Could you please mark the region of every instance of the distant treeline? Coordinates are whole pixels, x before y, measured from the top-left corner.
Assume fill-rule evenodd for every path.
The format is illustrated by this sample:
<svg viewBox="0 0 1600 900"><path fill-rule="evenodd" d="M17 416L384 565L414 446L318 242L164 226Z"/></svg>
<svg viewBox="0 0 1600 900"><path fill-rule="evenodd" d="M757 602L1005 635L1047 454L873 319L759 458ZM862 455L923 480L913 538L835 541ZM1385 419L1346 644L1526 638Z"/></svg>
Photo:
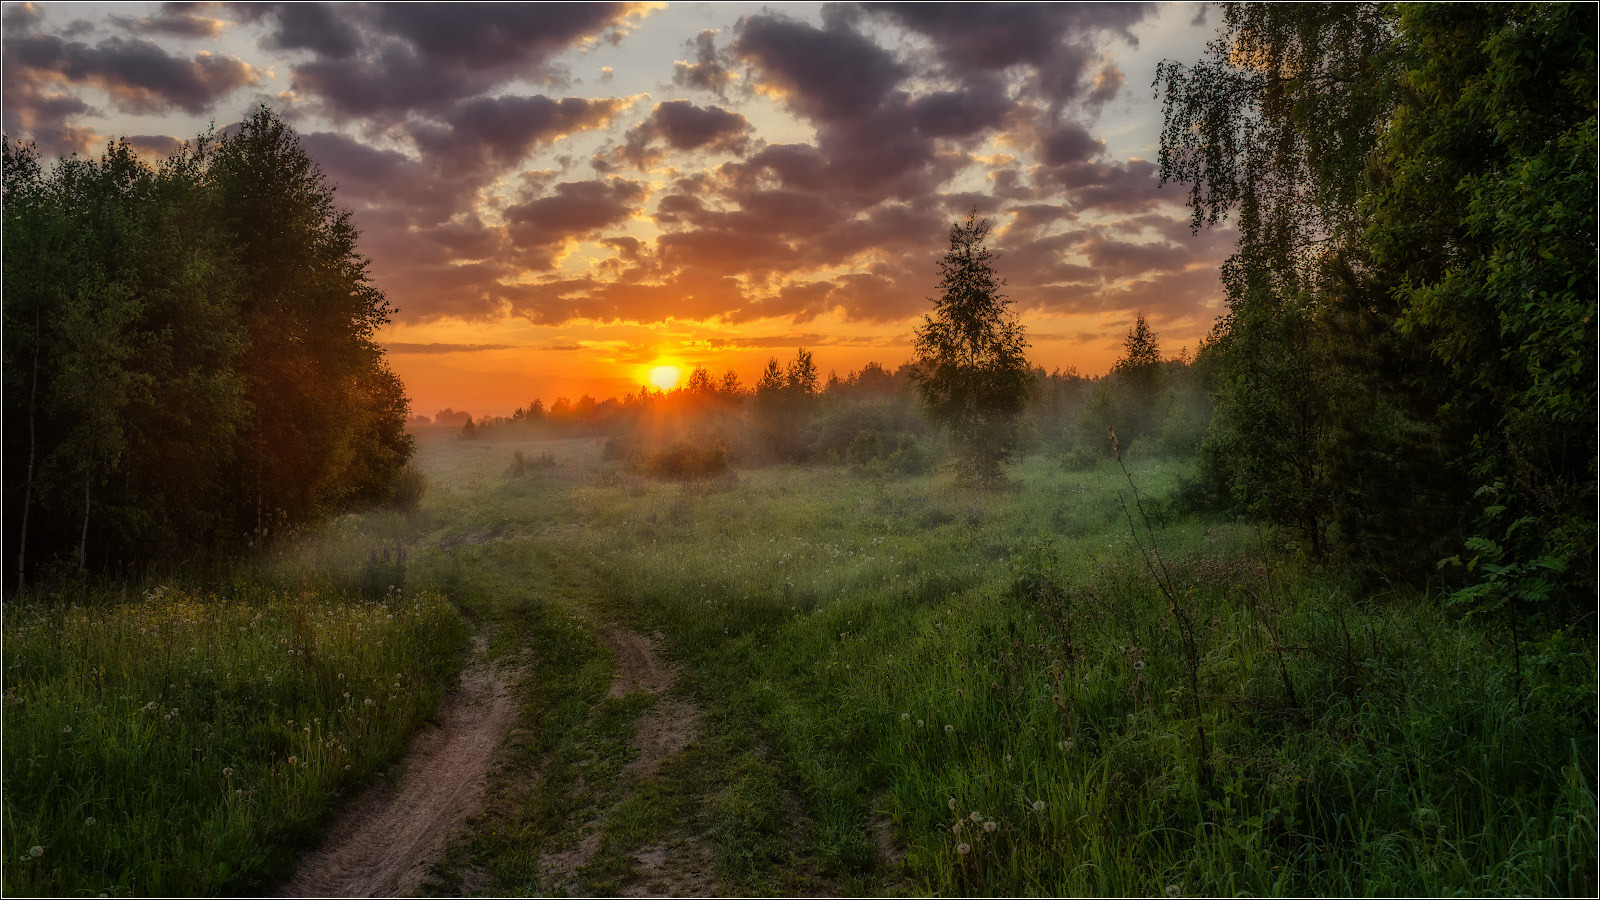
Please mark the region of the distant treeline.
<svg viewBox="0 0 1600 900"><path fill-rule="evenodd" d="M692 460L720 455L731 463L831 463L883 468L896 473L924 472L948 453L947 439L928 418L911 362L892 368L873 362L845 376L820 377L810 352L801 348L786 365L772 358L756 385L746 388L731 370L719 378L703 367L695 369L682 387L668 392L642 388L621 398L533 401L508 416L470 420L459 428L465 439L522 435L606 437L608 454L657 473L700 474ZM1022 449L1059 457L1066 466L1084 467L1113 454L1108 429L1115 428L1124 452L1190 456L1198 450L1212 415L1200 369L1187 351L1163 360L1157 339L1140 316L1127 338L1125 353L1107 376L1089 377L1067 369L1030 371ZM683 467L662 462L684 459Z"/></svg>
<svg viewBox="0 0 1600 900"><path fill-rule="evenodd" d="M156 164L141 160L124 140L97 159L68 158L46 168L34 147L4 141L4 503L8 585L47 566L112 569L237 545L354 504L385 501L413 450L404 428L408 400L372 337L391 312L356 249L358 231L292 130L264 106L228 134L202 136Z"/></svg>

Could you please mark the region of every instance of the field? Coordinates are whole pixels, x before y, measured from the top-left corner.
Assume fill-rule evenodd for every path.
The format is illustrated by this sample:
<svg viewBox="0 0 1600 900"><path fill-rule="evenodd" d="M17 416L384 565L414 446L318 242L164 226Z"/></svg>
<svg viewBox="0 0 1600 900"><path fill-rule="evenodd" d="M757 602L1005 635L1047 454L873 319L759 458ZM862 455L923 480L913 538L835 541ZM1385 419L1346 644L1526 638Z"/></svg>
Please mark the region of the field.
<svg viewBox="0 0 1600 900"><path fill-rule="evenodd" d="M1139 457L1072 473L1044 456L1023 461L999 490L964 489L940 473L900 478L842 466L753 468L699 484L648 480L602 458L597 441L504 442L430 439L418 455L431 487L419 513L349 516L276 552L254 575L263 584L323 584L316 594L271 591L7 605L7 891L174 890L191 871L216 871L210 890L239 890L285 873L282 849L313 840L334 797L387 762L449 681L467 623L489 636L489 653L519 673L521 719L490 778L490 801L433 872L432 891L506 893L713 889L724 893L1231 894L1585 894L1595 886L1593 636L1560 632L1515 660L1496 631L1467 623L1420 592L1355 585L1275 550L1271 534L1220 517L1181 513L1173 499L1189 470L1186 461ZM676 679L660 693L606 690L622 661L617 635L649 635ZM374 548L404 545L406 563L385 568ZM547 463L508 474L515 450ZM643 765L663 727L680 737Z"/></svg>

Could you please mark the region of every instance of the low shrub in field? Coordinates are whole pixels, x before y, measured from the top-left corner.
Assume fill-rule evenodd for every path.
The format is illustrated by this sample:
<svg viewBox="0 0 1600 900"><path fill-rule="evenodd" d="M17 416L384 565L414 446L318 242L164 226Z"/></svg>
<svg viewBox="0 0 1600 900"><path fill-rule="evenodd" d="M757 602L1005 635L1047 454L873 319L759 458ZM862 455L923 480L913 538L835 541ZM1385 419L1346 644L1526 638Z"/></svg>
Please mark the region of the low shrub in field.
<svg viewBox="0 0 1600 900"><path fill-rule="evenodd" d="M535 472L556 468L557 462L553 453L546 451L529 458L520 449L514 451L512 460L506 473L512 477L521 477Z"/></svg>
<svg viewBox="0 0 1600 900"><path fill-rule="evenodd" d="M7 600L4 619L4 850L6 895L200 895L250 891L284 874L292 847L312 837L340 791L365 781L399 752L404 736L432 712L465 637L465 627L448 603L432 594L365 600L306 591L221 597L168 588L152 590L136 601Z"/></svg>
<svg viewBox="0 0 1600 900"><path fill-rule="evenodd" d="M669 446L652 452L644 460L644 472L654 478L677 480L694 480L721 475L729 471L727 450L720 442L714 442L705 447L698 447L685 442L676 442Z"/></svg>

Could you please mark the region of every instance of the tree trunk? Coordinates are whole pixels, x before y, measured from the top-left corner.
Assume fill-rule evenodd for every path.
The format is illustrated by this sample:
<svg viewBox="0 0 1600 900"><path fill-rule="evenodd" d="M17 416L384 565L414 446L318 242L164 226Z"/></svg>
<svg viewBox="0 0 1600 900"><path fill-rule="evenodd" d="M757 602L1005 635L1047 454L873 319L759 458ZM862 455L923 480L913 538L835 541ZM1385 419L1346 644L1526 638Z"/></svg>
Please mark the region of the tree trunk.
<svg viewBox="0 0 1600 900"><path fill-rule="evenodd" d="M78 555L80 572L86 570L86 546L87 534L90 518L90 493L92 481L90 474L86 472L85 477L85 502L83 522Z"/></svg>
<svg viewBox="0 0 1600 900"><path fill-rule="evenodd" d="M29 428L30 440L28 468L19 538L18 579L17 585L20 590L24 582L25 570L26 543L36 456L36 403L38 372L40 352L40 313L36 306L34 355L29 407Z"/></svg>

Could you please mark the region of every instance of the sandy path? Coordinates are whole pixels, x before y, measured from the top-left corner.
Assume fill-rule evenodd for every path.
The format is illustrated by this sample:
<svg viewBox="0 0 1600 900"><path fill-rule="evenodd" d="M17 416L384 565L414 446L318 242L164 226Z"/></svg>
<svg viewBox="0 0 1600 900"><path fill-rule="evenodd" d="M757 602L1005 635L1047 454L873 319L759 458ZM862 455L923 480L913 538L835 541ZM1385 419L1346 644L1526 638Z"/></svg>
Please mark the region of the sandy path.
<svg viewBox="0 0 1600 900"><path fill-rule="evenodd" d="M377 786L349 805L332 828L322 848L305 856L295 876L283 890L283 896L392 896L415 894L459 823L482 810L486 777L498 745L516 719L516 701L511 678L488 665L485 639L475 639L473 662L462 674L461 689L442 700L439 725L415 736L403 758L403 772L392 787Z"/></svg>

